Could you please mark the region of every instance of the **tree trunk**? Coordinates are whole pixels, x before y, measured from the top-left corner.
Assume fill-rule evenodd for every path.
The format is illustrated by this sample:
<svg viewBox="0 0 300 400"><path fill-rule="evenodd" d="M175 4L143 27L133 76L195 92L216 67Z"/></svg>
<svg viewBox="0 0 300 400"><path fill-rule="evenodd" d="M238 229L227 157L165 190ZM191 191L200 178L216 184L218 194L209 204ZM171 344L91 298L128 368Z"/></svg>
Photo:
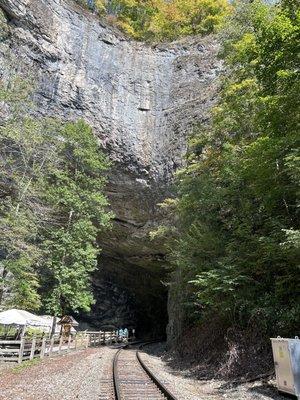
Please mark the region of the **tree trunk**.
<svg viewBox="0 0 300 400"><path fill-rule="evenodd" d="M51 330L50 338L52 338L54 336L55 332L56 324L57 320L57 316L54 316L53 319Z"/></svg>
<svg viewBox="0 0 300 400"><path fill-rule="evenodd" d="M3 268L1 279L2 281L0 287L0 307L3 301L5 285L4 284L5 279L8 273L7 269L5 268Z"/></svg>

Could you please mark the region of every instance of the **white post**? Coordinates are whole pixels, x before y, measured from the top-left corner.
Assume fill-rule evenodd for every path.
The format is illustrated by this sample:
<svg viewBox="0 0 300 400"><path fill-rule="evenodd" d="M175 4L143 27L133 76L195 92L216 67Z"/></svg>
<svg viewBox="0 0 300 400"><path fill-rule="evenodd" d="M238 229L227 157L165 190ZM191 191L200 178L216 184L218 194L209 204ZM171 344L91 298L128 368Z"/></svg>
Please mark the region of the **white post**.
<svg viewBox="0 0 300 400"><path fill-rule="evenodd" d="M21 340L25 335L26 329L27 326L25 325L27 324L23 325L21 336Z"/></svg>
<svg viewBox="0 0 300 400"><path fill-rule="evenodd" d="M59 344L59 348L58 352L60 355L61 352L63 340L63 336L60 336Z"/></svg>
<svg viewBox="0 0 300 400"><path fill-rule="evenodd" d="M46 340L45 336L44 338L43 336L42 342L40 354L40 358L43 359L45 354Z"/></svg>
<svg viewBox="0 0 300 400"><path fill-rule="evenodd" d="M18 358L18 363L21 364L23 359L23 355L25 343L25 341L24 337L22 337L20 345L20 348Z"/></svg>
<svg viewBox="0 0 300 400"><path fill-rule="evenodd" d="M32 342L31 350L30 355L30 359L31 361L34 357L36 344L36 337L33 337Z"/></svg>
<svg viewBox="0 0 300 400"><path fill-rule="evenodd" d="M50 341L49 358L52 354L54 345L54 337L52 337Z"/></svg>
<svg viewBox="0 0 300 400"><path fill-rule="evenodd" d="M71 338L71 333L68 338L68 352L70 350Z"/></svg>

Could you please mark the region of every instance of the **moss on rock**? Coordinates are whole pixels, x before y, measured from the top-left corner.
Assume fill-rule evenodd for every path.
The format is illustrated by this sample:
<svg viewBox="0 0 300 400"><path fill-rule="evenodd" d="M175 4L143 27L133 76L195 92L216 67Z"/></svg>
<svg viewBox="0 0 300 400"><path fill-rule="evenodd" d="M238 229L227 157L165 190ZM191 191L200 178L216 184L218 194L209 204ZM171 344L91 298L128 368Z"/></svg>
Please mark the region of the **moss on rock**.
<svg viewBox="0 0 300 400"><path fill-rule="evenodd" d="M3 11L0 8L0 42L5 40L8 37L9 33L9 28L8 24L7 19Z"/></svg>

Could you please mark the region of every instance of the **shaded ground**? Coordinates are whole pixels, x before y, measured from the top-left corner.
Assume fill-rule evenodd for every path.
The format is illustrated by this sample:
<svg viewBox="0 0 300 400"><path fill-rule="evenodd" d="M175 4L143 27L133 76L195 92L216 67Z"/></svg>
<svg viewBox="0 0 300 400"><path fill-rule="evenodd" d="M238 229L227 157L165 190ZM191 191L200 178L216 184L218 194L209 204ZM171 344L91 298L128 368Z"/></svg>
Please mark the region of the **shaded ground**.
<svg viewBox="0 0 300 400"><path fill-rule="evenodd" d="M179 364L181 369L191 371L193 377L200 379L224 379L237 380L246 378L251 379L261 375L274 374L274 366L269 336L263 333L260 328L253 323L243 330L236 326L229 327L224 326L224 321L217 320L210 320L207 324L194 327L186 330L178 342L173 344L173 352L166 355L166 360L171 366L174 362L174 368L178 368Z"/></svg>
<svg viewBox="0 0 300 400"><path fill-rule="evenodd" d="M175 357L167 353L165 348L165 344L161 343L145 347L146 354L143 355L144 359L152 370L159 376L166 381L170 382L176 389L177 395L185 393L184 400L221 400L225 399L236 400L286 400L286 397L278 394L275 384L274 377L268 378L247 383L235 384L231 384L232 380L216 379L199 379L199 370L195 370L192 362L189 367L186 360L185 366ZM183 399L182 395L178 398Z"/></svg>

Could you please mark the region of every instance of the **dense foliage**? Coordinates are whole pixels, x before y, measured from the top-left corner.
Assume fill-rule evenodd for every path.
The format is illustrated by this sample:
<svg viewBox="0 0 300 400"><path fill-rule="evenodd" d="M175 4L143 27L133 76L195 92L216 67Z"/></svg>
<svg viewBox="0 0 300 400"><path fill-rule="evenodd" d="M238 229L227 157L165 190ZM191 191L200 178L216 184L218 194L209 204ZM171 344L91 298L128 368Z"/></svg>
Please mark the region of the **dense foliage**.
<svg viewBox="0 0 300 400"><path fill-rule="evenodd" d="M62 139L60 148L58 148L56 165L43 180L44 186L44 200L52 207L54 219L49 229L42 231L43 240L42 245L45 255L45 261L42 267L43 275L43 295L47 302L47 307L50 311L58 313L69 309L76 310L80 309L89 310L93 298L89 283L90 274L96 267L99 250L96 239L100 231L109 227L112 215L106 211L108 205L107 200L103 193L105 182L104 173L107 169L107 161L101 152L90 127L80 120L77 124L71 123L65 124L60 133Z"/></svg>
<svg viewBox="0 0 300 400"><path fill-rule="evenodd" d="M96 239L101 230L109 228L111 215L107 210L107 201L103 193L108 162L102 154L89 126L82 122L63 124L59 121L32 117L27 113L30 108L28 85L25 81L17 78L8 86L2 85L0 93L4 113L0 127L0 227L1 231L0 244L0 305L20 307L33 310L41 308L56 314L73 310L88 309L93 301L89 283L90 273L95 269L98 251Z"/></svg>
<svg viewBox="0 0 300 400"><path fill-rule="evenodd" d="M207 34L213 32L220 24L230 8L226 0L172 0L170 1L162 0L77 0L81 3L84 4L101 15L106 17L127 33L137 39L162 41L160 40L170 40L178 38L182 36L196 34Z"/></svg>
<svg viewBox="0 0 300 400"><path fill-rule="evenodd" d="M296 334L295 328L300 326L300 278L299 259L300 251L299 209L300 158L299 149L299 29L300 12L293 1L284 2L280 5L271 5L257 1L238 4L234 14L230 18L222 35L223 48L222 53L225 60L226 70L218 104L214 109L211 124L198 128L191 139L186 168L178 173L178 197L173 203L179 219L179 236L171 251L177 283L184 292L186 315L200 320L205 315L213 315L225 319L228 324L237 323L243 326L253 319L269 332L280 334Z"/></svg>

